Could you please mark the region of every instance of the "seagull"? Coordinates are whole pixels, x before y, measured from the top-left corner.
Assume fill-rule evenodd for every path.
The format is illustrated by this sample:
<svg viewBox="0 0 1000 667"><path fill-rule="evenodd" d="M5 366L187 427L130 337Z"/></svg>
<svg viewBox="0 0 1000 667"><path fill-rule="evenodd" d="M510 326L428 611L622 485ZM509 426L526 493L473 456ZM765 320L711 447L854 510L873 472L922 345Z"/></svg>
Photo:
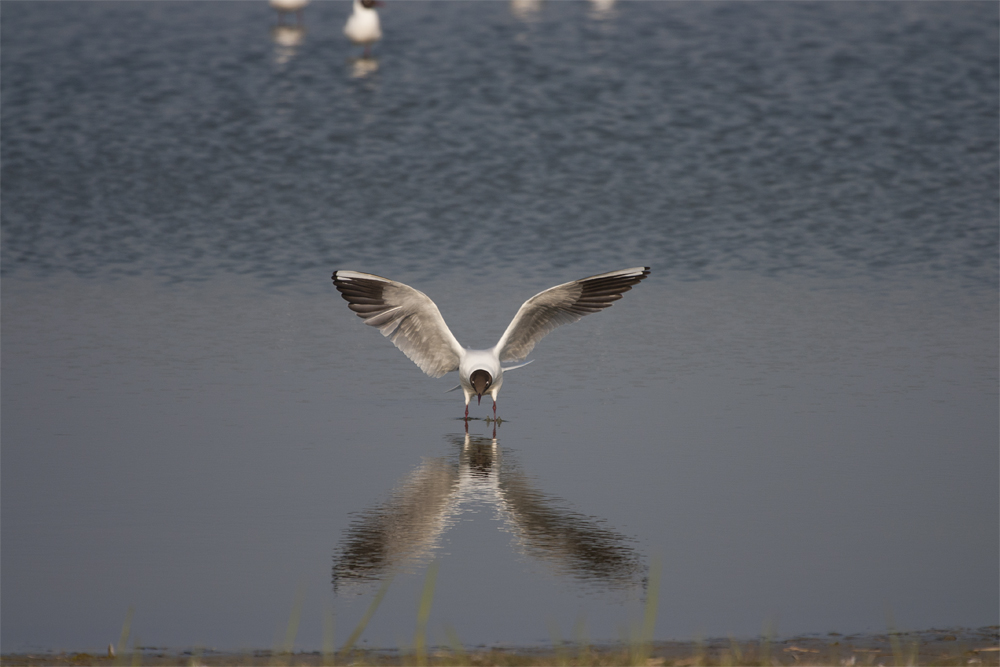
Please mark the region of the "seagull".
<svg viewBox="0 0 1000 667"><path fill-rule="evenodd" d="M496 345L492 348L477 350L461 346L448 327L435 303L425 294L409 286L376 275L346 270L335 271L332 277L333 283L354 312L369 326L374 326L423 371L431 377L437 378L458 369L460 385L465 397L465 419L469 414L469 401L476 395L478 405L485 394L492 396L495 420L497 395L502 385L504 372L527 365L531 361L506 367L501 364L522 361L543 337L560 325L579 321L583 316L606 308L650 274L650 267L636 267L601 274L555 286L543 291L524 302Z"/></svg>
<svg viewBox="0 0 1000 667"><path fill-rule="evenodd" d="M369 57L371 45L382 37L379 16L375 8L384 4L379 0L353 0L353 12L346 23L344 29L344 34L354 43L365 47L364 55Z"/></svg>

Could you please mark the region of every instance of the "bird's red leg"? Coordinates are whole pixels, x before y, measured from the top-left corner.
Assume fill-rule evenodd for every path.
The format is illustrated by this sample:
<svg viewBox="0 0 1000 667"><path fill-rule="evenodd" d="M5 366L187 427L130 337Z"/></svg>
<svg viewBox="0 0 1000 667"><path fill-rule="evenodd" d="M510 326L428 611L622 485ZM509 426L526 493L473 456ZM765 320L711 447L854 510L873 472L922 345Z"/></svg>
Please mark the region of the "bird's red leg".
<svg viewBox="0 0 1000 667"><path fill-rule="evenodd" d="M496 400L494 399L493 403L494 421L496 420Z"/></svg>
<svg viewBox="0 0 1000 667"><path fill-rule="evenodd" d="M465 413L465 419L468 420L469 411L468 404L466 404Z"/></svg>

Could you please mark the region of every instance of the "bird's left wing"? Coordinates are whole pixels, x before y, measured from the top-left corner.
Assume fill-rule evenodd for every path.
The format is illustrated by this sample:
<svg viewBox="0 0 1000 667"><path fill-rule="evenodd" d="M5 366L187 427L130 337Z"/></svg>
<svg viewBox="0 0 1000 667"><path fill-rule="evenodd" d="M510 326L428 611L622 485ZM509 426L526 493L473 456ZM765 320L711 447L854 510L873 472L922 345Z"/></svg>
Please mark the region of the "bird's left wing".
<svg viewBox="0 0 1000 667"><path fill-rule="evenodd" d="M537 294L522 305L495 348L501 362L519 361L525 358L542 338L558 326L578 321L585 315L597 312L609 306L651 273L648 267L636 267L629 269L601 274L556 286Z"/></svg>
<svg viewBox="0 0 1000 667"><path fill-rule="evenodd" d="M353 311L369 325L375 327L430 377L439 377L458 368L463 349L446 324L437 307L427 295L407 285L374 275L352 271L335 271L332 277L334 284Z"/></svg>

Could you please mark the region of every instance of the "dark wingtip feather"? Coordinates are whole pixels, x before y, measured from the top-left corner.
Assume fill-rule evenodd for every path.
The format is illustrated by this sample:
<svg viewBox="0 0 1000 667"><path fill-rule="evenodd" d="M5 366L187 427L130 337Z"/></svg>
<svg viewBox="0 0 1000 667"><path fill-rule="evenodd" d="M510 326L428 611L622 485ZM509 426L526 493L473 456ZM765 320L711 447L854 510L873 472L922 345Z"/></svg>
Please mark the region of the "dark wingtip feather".
<svg viewBox="0 0 1000 667"><path fill-rule="evenodd" d="M349 308L365 319L376 313L383 311L386 307L382 294L383 284L374 280L362 278L339 278L336 270L332 277L333 282L343 299L349 303Z"/></svg>

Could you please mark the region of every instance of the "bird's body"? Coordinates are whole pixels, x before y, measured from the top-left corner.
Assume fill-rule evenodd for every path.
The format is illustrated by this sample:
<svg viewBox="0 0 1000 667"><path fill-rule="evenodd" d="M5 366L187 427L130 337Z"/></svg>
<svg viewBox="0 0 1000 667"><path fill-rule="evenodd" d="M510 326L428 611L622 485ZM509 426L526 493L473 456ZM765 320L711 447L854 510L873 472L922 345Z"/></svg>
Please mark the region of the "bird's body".
<svg viewBox="0 0 1000 667"><path fill-rule="evenodd" d="M465 394L466 410L472 396L478 395L480 400L483 394L489 394L493 399L495 405L497 395L502 385L504 370L495 349L480 350L465 349L459 364L459 376L460 386ZM479 371L485 371L486 377L480 374L476 375Z"/></svg>
<svg viewBox="0 0 1000 667"><path fill-rule="evenodd" d="M370 51L371 45L382 37L379 15L376 9L381 3L376 0L354 0L352 13L345 24L344 33L352 43L365 46L366 56Z"/></svg>
<svg viewBox="0 0 1000 667"><path fill-rule="evenodd" d="M460 388L464 391L467 417L469 400L475 395L480 401L485 394L492 397L495 417L497 395L502 385L504 372L527 364L503 367L504 363L523 361L543 337L560 325L577 321L585 315L605 309L649 274L648 266L601 274L556 286L537 294L522 305L495 347L479 350L464 348L454 337L433 301L423 293L409 286L371 274L349 271L335 271L333 282L351 309L369 325L376 327L428 375L438 377L455 370L459 371Z"/></svg>

